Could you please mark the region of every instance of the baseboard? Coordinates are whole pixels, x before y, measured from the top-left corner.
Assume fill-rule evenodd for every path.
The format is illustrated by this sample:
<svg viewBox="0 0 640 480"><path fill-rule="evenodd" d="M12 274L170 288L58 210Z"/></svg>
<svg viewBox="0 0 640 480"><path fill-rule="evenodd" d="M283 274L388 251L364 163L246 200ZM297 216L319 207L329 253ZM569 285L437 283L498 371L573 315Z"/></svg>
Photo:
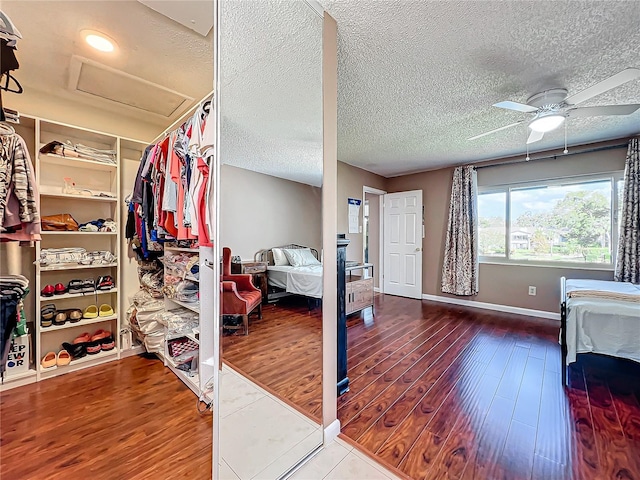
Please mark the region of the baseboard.
<svg viewBox="0 0 640 480"><path fill-rule="evenodd" d="M337 419L324 429L324 445L326 445L334 440L340 433L340 421Z"/></svg>
<svg viewBox="0 0 640 480"><path fill-rule="evenodd" d="M144 346L140 344L126 350L122 350L120 356L121 359L140 354L145 352Z"/></svg>
<svg viewBox="0 0 640 480"><path fill-rule="evenodd" d="M381 291L379 287L374 287L374 289L373 289L375 293L380 293L380 291Z"/></svg>
<svg viewBox="0 0 640 480"><path fill-rule="evenodd" d="M460 299L435 295L423 294L421 299L464 306L516 314L550 319L560 321L560 314L558 313L511 306L481 302Z"/></svg>

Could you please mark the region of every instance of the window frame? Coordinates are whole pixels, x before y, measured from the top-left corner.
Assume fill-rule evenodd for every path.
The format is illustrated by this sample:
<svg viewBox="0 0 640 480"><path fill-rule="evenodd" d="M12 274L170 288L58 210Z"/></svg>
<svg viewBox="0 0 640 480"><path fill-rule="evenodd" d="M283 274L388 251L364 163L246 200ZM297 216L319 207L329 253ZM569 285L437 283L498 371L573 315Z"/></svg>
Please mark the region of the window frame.
<svg viewBox="0 0 640 480"><path fill-rule="evenodd" d="M618 200L618 182L624 179L624 171L620 170L593 174L576 175L497 185L478 186L478 195L496 193L505 193L505 256L492 256L478 255L479 263L525 266L584 269L613 271L615 268L619 235L618 222L620 207ZM511 210L511 192L515 190L529 189L586 183L593 183L600 181L609 181L611 186L611 242L611 263L605 263L583 262L585 263L555 261L514 259L510 258Z"/></svg>

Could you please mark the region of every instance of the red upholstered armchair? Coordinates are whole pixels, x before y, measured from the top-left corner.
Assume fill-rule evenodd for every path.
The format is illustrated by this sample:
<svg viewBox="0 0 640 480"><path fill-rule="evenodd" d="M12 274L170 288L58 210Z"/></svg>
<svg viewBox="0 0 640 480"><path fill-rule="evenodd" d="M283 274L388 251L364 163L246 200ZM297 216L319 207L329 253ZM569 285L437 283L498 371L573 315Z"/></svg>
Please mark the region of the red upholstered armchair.
<svg viewBox="0 0 640 480"><path fill-rule="evenodd" d="M248 333L248 322L250 313L258 312L258 318L262 319L262 295L260 290L253 285L250 274L231 274L231 250L227 247L223 247L222 295L222 311L223 315L242 315L243 321L246 336Z"/></svg>

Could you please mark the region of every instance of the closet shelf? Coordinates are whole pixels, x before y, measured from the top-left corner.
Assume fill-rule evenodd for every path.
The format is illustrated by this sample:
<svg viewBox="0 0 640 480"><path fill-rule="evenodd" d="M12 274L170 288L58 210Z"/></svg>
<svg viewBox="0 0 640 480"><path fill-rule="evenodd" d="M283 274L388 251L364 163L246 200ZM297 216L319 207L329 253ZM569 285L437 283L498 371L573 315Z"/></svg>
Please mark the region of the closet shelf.
<svg viewBox="0 0 640 480"><path fill-rule="evenodd" d="M92 355L87 355L81 358L72 360L69 365L61 366L55 366L45 369L41 369L41 374L44 375L60 370L59 374L66 370L75 370L72 368L84 365L82 364L95 363L101 363L101 361L105 361L107 357L110 357L117 354L118 350L115 348L108 351L102 351L96 354Z"/></svg>
<svg viewBox="0 0 640 480"><path fill-rule="evenodd" d="M80 321L75 323L71 323L68 321L63 325L53 325L49 327L41 327L40 330L41 334L50 332L55 331L77 327L80 327L92 324L110 321L117 319L117 315L111 315L113 316L99 317L92 319L83 319Z"/></svg>
<svg viewBox="0 0 640 480"><path fill-rule="evenodd" d="M90 196L69 194L59 193L40 193L40 197L59 198L65 199L84 200L104 202L116 202L118 201L116 197L110 197Z"/></svg>
<svg viewBox="0 0 640 480"><path fill-rule="evenodd" d="M117 267L118 263L112 263L108 264L85 265L77 264L73 264L53 266L41 267L38 269L42 272L57 271L74 270L87 269L91 269L110 268Z"/></svg>
<svg viewBox="0 0 640 480"><path fill-rule="evenodd" d="M199 302L191 303L184 302L180 301L167 297L166 298L166 299L181 306L194 312L199 314L200 312L200 306Z"/></svg>
<svg viewBox="0 0 640 480"><path fill-rule="evenodd" d="M117 235L117 232L95 232L73 231L44 231L40 233L43 235L86 235L109 236L113 236Z"/></svg>
<svg viewBox="0 0 640 480"><path fill-rule="evenodd" d="M110 164L92 160L68 157L65 157L53 154L39 154L38 157L43 163L81 168L87 168L96 170L117 170L117 164Z"/></svg>
<svg viewBox="0 0 640 480"><path fill-rule="evenodd" d="M55 295L48 297L40 296L40 302L53 302L57 300L72 298L90 298L96 295L100 295L113 294L118 292L118 288L112 288L114 289L103 291L105 290L98 290L94 292L86 293L76 293L72 294L68 293L60 295Z"/></svg>

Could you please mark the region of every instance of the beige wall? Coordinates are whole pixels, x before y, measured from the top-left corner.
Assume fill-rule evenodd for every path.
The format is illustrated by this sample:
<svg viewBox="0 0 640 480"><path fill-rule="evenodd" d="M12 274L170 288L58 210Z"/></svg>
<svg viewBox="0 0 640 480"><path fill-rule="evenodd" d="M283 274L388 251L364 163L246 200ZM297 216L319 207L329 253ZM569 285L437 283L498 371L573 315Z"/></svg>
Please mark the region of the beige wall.
<svg viewBox="0 0 640 480"><path fill-rule="evenodd" d="M559 280L562 275L571 278L590 278L608 280L613 280L613 271L563 268L489 264L480 264L479 294L474 297L456 297L469 300L553 312L559 312ZM442 296L453 296L442 293L440 288L442 264L447 225L451 183L453 167L388 179L386 187L388 192L397 192L422 188L425 211L426 234L423 242L423 293ZM624 169L625 149L617 149L602 152L573 155L569 157L482 168L478 170L478 185L494 185L583 174L615 171ZM537 296L529 296L527 288L531 285L537 287Z"/></svg>
<svg viewBox="0 0 640 480"><path fill-rule="evenodd" d="M322 189L226 165L221 168L220 209L220 247L228 246L234 255L239 255L244 260L252 260L257 251L276 246L292 243L314 247L320 252L322 244L321 236L322 214L321 207Z"/></svg>
<svg viewBox="0 0 640 480"><path fill-rule="evenodd" d="M363 244L362 241L362 233L352 234L348 234L348 198L363 199L363 186L367 186L378 189L385 190L386 179L383 177L339 161L338 162L338 202L337 209L338 227L337 229L338 233L345 233L347 237L351 242L347 248L347 260L362 261ZM360 213L360 224L362 227L362 207Z"/></svg>

